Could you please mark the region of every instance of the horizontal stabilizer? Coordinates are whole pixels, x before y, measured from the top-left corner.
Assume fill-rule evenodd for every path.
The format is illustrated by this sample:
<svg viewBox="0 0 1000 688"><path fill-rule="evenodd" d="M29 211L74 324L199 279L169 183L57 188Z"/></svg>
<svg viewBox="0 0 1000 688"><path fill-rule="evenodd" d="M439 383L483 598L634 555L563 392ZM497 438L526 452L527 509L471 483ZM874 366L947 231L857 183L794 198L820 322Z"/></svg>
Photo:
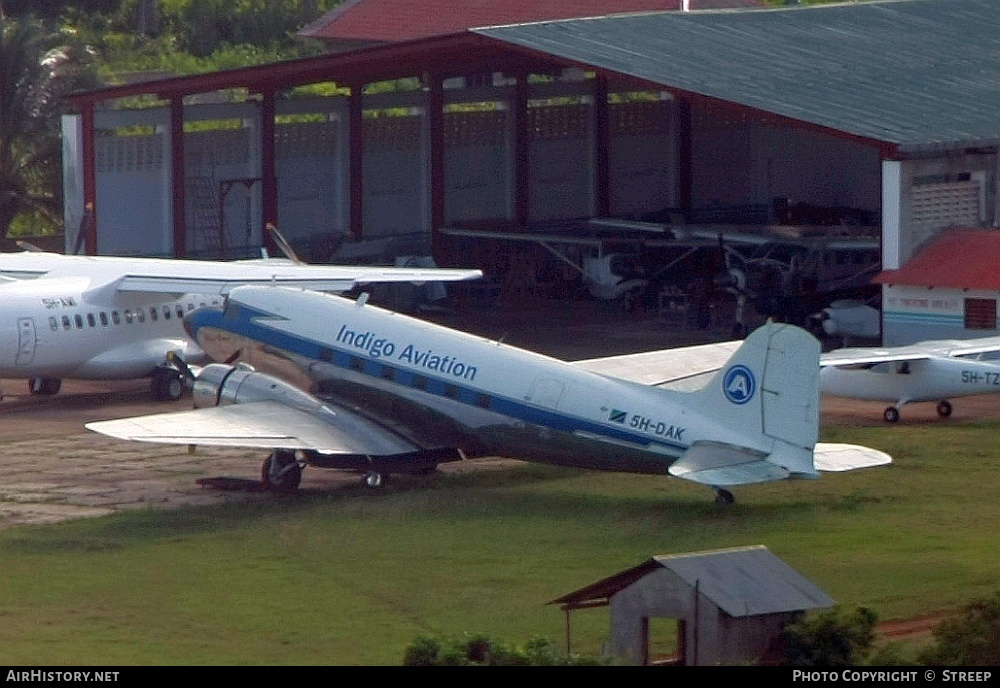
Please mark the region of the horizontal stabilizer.
<svg viewBox="0 0 1000 688"><path fill-rule="evenodd" d="M890 455L878 450L858 445L834 443L819 443L815 446L814 455L814 464L818 470L828 472L838 472L890 464L892 460Z"/></svg>
<svg viewBox="0 0 1000 688"><path fill-rule="evenodd" d="M668 472L676 477L715 487L725 487L781 480L789 477L789 471L767 460L767 455L747 448L710 442L697 442L686 451L683 456L669 467Z"/></svg>

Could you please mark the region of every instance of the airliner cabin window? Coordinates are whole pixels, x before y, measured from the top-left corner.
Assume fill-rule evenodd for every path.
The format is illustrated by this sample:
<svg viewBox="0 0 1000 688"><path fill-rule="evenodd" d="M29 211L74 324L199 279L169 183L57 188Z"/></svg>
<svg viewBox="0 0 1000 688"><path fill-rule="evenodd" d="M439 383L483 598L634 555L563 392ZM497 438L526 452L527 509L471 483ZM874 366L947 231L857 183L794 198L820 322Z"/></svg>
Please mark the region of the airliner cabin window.
<svg viewBox="0 0 1000 688"><path fill-rule="evenodd" d="M91 327L95 327L96 325L95 317L92 313L88 313L87 316L87 321L89 326Z"/></svg>
<svg viewBox="0 0 1000 688"><path fill-rule="evenodd" d="M84 325L82 316L79 313L74 316L74 322L77 329L82 329Z"/></svg>
<svg viewBox="0 0 1000 688"><path fill-rule="evenodd" d="M117 310L113 310L111 313L112 322L116 325L121 324L120 315Z"/></svg>
<svg viewBox="0 0 1000 688"><path fill-rule="evenodd" d="M102 326L108 326L109 322L108 316L107 313L102 311L99 315L100 317L100 321Z"/></svg>
<svg viewBox="0 0 1000 688"><path fill-rule="evenodd" d="M57 331L59 327L58 319L54 317L50 317L49 319L50 329L53 331Z"/></svg>

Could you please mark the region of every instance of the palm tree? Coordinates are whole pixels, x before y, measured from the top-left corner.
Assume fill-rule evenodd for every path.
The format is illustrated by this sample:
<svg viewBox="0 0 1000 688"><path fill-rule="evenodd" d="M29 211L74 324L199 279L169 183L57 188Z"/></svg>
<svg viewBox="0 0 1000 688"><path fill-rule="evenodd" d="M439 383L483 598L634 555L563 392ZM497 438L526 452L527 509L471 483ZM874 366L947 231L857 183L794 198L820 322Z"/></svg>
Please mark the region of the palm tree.
<svg viewBox="0 0 1000 688"><path fill-rule="evenodd" d="M96 85L96 63L86 47L75 45L67 35L47 30L41 22L33 18L14 19L0 15L0 236L5 236L13 220L23 213L39 215L60 226L62 213L60 123L59 97L71 90Z"/></svg>

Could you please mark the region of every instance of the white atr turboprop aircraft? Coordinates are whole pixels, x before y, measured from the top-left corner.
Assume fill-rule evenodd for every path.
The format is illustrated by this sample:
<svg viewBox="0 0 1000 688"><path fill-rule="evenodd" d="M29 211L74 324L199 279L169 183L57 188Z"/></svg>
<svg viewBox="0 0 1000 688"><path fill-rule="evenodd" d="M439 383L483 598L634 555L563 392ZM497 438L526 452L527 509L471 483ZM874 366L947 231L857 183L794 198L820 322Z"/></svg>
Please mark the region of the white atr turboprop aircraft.
<svg viewBox="0 0 1000 688"><path fill-rule="evenodd" d="M894 404L885 409L883 417L888 422L897 422L904 404L915 402L937 402L937 414L945 419L953 413L950 398L1000 392L1000 336L963 340L932 340L905 346L881 348L840 348L821 355L821 389L823 393L858 399L888 402Z"/></svg>
<svg viewBox="0 0 1000 688"><path fill-rule="evenodd" d="M672 475L712 487L720 504L732 502L730 487L789 478L817 478L819 470L844 470L890 463L888 454L856 445L817 445L819 408L819 343L805 331L789 325L767 324L742 341L569 363L368 305L364 293L357 299L281 287L242 287L231 290L222 309L199 309L185 316L189 332L215 360L229 360L242 351L241 365L208 364L193 381L195 410L87 424L89 429L122 439L191 445L258 447L272 450L262 467L263 482L273 490L295 490L305 465L360 471L367 485L377 487L389 473L432 471L438 463L467 456L498 456L594 469ZM672 381L682 383L716 370L705 385L691 393L667 388ZM285 381L297 373L312 384L316 397ZM283 373L281 379L251 368L246 363Z"/></svg>
<svg viewBox="0 0 1000 688"><path fill-rule="evenodd" d="M168 353L190 363L202 363L207 357L183 330L183 314L196 308L220 304L223 296L233 286L247 284L286 284L328 291L346 291L360 285L377 282L415 282L472 279L482 276L479 270L461 270L350 266L305 265L286 258L231 262L128 257L74 256L34 251L0 253L0 378L27 378L34 394L56 394L63 379L105 380L151 378L153 394L162 399L177 399L184 389L180 368L168 360Z"/></svg>

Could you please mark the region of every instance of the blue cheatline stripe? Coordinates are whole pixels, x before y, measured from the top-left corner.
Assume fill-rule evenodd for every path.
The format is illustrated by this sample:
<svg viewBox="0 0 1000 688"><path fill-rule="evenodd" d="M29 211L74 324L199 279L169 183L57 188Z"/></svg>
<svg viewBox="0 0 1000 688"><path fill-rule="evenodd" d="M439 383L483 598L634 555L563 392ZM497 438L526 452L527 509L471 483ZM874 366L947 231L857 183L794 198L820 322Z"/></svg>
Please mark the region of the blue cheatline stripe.
<svg viewBox="0 0 1000 688"><path fill-rule="evenodd" d="M528 405L518 400L495 395L472 386L455 384L455 378L441 378L382 363L378 360L360 356L355 353L276 330L257 322L258 319L279 318L264 311L258 311L241 305L225 313L212 309L198 309L186 315L189 328L196 339L198 330L204 327L215 328L248 338L263 345L376 378L386 379L387 369L392 370L393 380L400 385L441 396L530 423L566 432L582 431L642 445L656 445L683 451L687 449L687 445L651 438L645 435L562 414ZM489 404L480 403L487 398Z"/></svg>
<svg viewBox="0 0 1000 688"><path fill-rule="evenodd" d="M886 311L883 315L884 322L907 324L922 324L936 326L959 327L964 326L964 315L951 315Z"/></svg>

